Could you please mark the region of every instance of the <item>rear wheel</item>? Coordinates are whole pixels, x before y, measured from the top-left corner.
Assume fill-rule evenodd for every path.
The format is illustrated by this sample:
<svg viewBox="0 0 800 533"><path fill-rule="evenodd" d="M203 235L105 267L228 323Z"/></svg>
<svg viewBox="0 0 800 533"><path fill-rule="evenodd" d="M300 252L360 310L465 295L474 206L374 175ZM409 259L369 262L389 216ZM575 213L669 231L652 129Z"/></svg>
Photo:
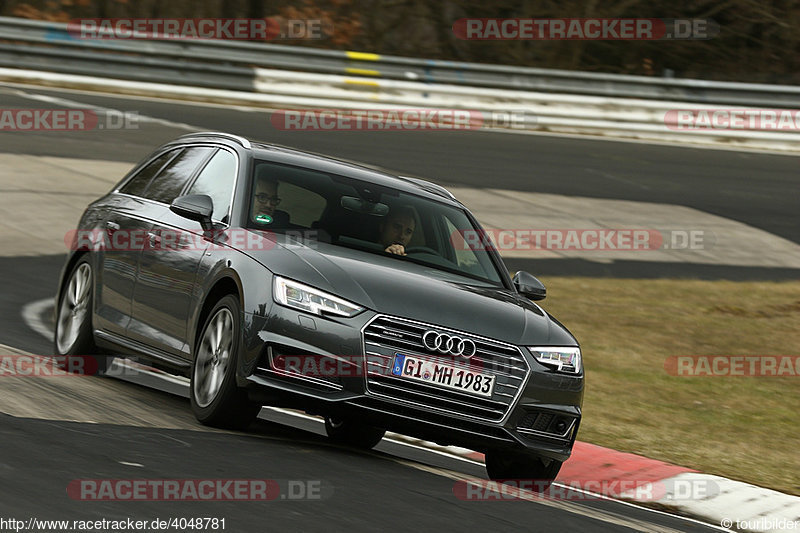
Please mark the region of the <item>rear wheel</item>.
<svg viewBox="0 0 800 533"><path fill-rule="evenodd" d="M261 406L250 401L245 391L237 386L235 377L241 340L241 322L238 297L232 295L227 295L219 300L208 314L195 347L190 383L190 398L192 409L198 421L206 425L244 430L258 416Z"/></svg>
<svg viewBox="0 0 800 533"><path fill-rule="evenodd" d="M57 366L69 372L85 374L105 374L108 358L98 355L93 336L92 319L93 290L94 276L92 267L88 257L82 257L73 267L61 292L56 309L54 339L54 352L59 357Z"/></svg>
<svg viewBox="0 0 800 533"><path fill-rule="evenodd" d="M325 417L325 424L326 433L331 440L339 444L362 449L370 449L377 445L382 439L385 434L385 430L360 423L349 419L333 417Z"/></svg>
<svg viewBox="0 0 800 533"><path fill-rule="evenodd" d="M485 464L489 478L493 480L504 480L515 479L533 480L533 487L539 491L547 490L558 474L563 462L552 459L548 459L529 454L508 453L507 451L489 451L485 457Z"/></svg>

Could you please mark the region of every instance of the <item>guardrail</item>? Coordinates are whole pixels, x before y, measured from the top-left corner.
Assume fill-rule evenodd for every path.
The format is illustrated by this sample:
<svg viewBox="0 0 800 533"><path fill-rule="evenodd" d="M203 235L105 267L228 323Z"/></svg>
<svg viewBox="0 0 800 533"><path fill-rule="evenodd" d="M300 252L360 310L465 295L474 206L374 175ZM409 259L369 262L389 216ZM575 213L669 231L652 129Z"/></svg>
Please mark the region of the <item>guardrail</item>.
<svg viewBox="0 0 800 533"><path fill-rule="evenodd" d="M106 74L153 81L164 81L167 72L177 81L222 88L243 88L244 69L255 67L487 88L676 101L712 104L800 108L800 87L778 85L739 83L608 74L419 59L248 42L209 40L82 40L69 35L66 24L5 17L0 17L0 40L27 44L0 45L0 65L10 67L41 68L57 72ZM103 65L97 66L101 52L107 56ZM136 55L125 57L122 52Z"/></svg>
<svg viewBox="0 0 800 533"><path fill-rule="evenodd" d="M526 130L709 145L800 152L800 128L774 131L709 129L675 131L665 123L668 112L678 109L706 109L721 106L780 108L800 108L800 87L660 79L436 61L235 41L187 40L82 40L69 35L66 24L0 17L0 79L194 100L233 103L275 108L337 108L341 109L430 108L467 109L474 111L525 111Z"/></svg>

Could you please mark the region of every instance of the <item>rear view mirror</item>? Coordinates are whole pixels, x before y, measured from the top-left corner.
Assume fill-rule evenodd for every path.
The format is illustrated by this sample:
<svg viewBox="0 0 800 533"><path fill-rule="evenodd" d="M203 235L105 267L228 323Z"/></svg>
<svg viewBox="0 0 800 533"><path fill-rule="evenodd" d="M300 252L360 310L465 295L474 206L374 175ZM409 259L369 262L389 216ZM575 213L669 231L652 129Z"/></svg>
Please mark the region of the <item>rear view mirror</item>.
<svg viewBox="0 0 800 533"><path fill-rule="evenodd" d="M213 202L211 197L207 195L184 195L175 199L170 206L170 210L182 217L200 222L204 231L208 231L212 230L212 226Z"/></svg>
<svg viewBox="0 0 800 533"><path fill-rule="evenodd" d="M389 212L389 206L385 204L371 201L361 198L349 196L343 196L341 199L341 206L345 209L363 214L382 217L387 215Z"/></svg>

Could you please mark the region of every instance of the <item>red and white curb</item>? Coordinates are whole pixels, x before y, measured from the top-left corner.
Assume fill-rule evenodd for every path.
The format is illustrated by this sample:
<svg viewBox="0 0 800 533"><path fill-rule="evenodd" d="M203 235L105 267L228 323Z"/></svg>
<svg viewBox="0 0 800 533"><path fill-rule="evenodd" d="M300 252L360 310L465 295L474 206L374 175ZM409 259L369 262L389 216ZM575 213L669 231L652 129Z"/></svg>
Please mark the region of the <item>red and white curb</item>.
<svg viewBox="0 0 800 533"><path fill-rule="evenodd" d="M691 469L578 441L574 445L572 457L565 462L555 482L567 490L573 488L585 492L593 488L601 495L660 508L679 515L689 516L736 531L769 532L800 531L800 497L785 494L772 490L718 476L701 473ZM452 446L443 446L394 434L386 434L392 438L464 458L483 465L484 455L470 450ZM620 487L636 487L620 494L615 491Z"/></svg>

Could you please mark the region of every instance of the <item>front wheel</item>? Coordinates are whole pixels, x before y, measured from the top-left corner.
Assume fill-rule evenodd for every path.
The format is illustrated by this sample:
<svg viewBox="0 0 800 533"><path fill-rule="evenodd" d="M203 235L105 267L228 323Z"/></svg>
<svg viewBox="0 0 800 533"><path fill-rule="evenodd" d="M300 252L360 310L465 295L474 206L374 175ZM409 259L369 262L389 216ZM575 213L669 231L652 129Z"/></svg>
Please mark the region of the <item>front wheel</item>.
<svg viewBox="0 0 800 533"><path fill-rule="evenodd" d="M371 449L379 443L385 434L385 430L367 425L348 419L342 419L334 417L325 417L325 424L326 433L331 440L339 444L366 450Z"/></svg>
<svg viewBox="0 0 800 533"><path fill-rule="evenodd" d="M245 429L258 416L261 406L253 403L248 398L246 392L237 386L235 377L241 334L241 322L238 298L233 295L227 295L219 300L209 313L195 347L190 382L190 398L192 409L198 421L206 425L236 429Z"/></svg>
<svg viewBox="0 0 800 533"><path fill-rule="evenodd" d="M535 455L510 453L506 451L489 451L485 457L485 464L488 476L493 480L507 480L512 479L517 480L521 479L534 481L534 487L541 492L547 490L558 474L563 462L552 459L543 458Z"/></svg>

